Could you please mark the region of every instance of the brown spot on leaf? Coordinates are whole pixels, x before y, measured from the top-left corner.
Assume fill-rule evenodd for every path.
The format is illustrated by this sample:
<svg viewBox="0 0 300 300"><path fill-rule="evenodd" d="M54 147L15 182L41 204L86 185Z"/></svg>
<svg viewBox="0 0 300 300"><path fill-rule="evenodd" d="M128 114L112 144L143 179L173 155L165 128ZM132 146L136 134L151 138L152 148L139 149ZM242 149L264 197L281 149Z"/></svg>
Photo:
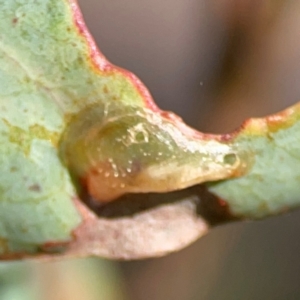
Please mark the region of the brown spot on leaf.
<svg viewBox="0 0 300 300"><path fill-rule="evenodd" d="M27 188L31 191L36 192L40 192L41 190L41 186L38 184L34 184L28 187L30 188Z"/></svg>
<svg viewBox="0 0 300 300"><path fill-rule="evenodd" d="M109 94L109 90L107 86L105 85L103 88L103 93L105 94Z"/></svg>
<svg viewBox="0 0 300 300"><path fill-rule="evenodd" d="M68 242L48 242L40 246L40 251L43 252L54 254L64 253L67 248Z"/></svg>
<svg viewBox="0 0 300 300"><path fill-rule="evenodd" d="M67 255L78 256L95 255L115 259L137 259L160 256L182 249L206 233L211 226L238 219L231 215L225 202L220 202L218 198L208 192L204 186L196 186L191 188L175 192L160 194L134 194L124 196L114 202L103 204L94 201L87 194L83 199L88 208L80 201L76 200L75 202L84 220L74 232L74 238L68 246Z"/></svg>
<svg viewBox="0 0 300 300"><path fill-rule="evenodd" d="M8 243L7 239L0 237L0 248L2 253L1 254L1 255L9 253L9 250Z"/></svg>

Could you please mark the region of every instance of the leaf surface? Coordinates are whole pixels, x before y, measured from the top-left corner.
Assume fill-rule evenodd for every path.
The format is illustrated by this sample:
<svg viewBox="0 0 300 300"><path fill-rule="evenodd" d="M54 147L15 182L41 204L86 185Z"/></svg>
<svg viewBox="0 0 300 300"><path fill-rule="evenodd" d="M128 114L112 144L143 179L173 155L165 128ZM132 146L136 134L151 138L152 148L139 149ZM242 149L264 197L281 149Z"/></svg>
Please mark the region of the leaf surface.
<svg viewBox="0 0 300 300"><path fill-rule="evenodd" d="M300 139L299 133L300 131L300 106L297 104L282 112L262 119L251 119L246 122L241 129L229 137L229 141L242 151L247 153L251 166L245 176L216 183L209 184L209 190L227 202L233 215L249 218L260 218L280 213L299 206L300 202L300 151L299 153Z"/></svg>
<svg viewBox="0 0 300 300"><path fill-rule="evenodd" d="M148 91L134 75L110 64L97 49L85 26L76 3L71 0L38 0L34 1L2 0L0 4L0 115L0 170L0 252L4 255L23 252L58 251L75 239L74 233L79 226L85 226L86 215L75 203L85 191L101 202L109 201L126 193L164 192L181 189L203 181L227 178L240 172L240 161L231 147L213 137L203 135L185 126L177 116L159 110L154 104ZM234 162L227 163L225 158L233 154Z"/></svg>
<svg viewBox="0 0 300 300"><path fill-rule="evenodd" d="M47 256L48 252L79 256L92 255L130 259L161 255L182 248L208 231L209 226L237 217L263 217L297 205L298 167L297 138L299 107L295 106L280 115L258 120L251 120L236 134L220 136L202 134L188 127L176 115L159 110L145 86L131 73L114 66L100 53L85 26L76 2L72 0L0 0L0 153L0 252L3 258L14 258L29 255ZM209 190L226 201L225 204L202 187L189 187L208 181L219 181L208 185ZM286 189L279 188L286 183ZM279 166L282 174L278 175Z"/></svg>

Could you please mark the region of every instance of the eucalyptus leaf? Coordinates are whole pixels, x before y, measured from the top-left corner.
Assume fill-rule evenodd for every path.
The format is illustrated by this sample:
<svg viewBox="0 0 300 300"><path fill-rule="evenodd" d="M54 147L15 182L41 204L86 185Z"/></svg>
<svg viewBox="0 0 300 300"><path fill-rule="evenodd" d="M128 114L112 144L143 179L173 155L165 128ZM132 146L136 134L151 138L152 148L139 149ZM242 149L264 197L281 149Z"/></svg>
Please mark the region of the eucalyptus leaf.
<svg viewBox="0 0 300 300"><path fill-rule="evenodd" d="M75 0L0 0L0 194L0 253L2 258L33 257L48 257L54 254L80 256L93 255L127 259L157 256L182 248L207 232L210 225L239 217L257 218L267 216L298 205L299 156L298 149L299 105L269 118L248 121L241 130L233 134L219 136L200 133L186 126L180 118L171 113L159 110L145 86L131 73L114 66L99 52L85 25ZM202 187L188 187L211 181L207 187L225 202L215 197ZM114 204L109 203L120 197Z"/></svg>
<svg viewBox="0 0 300 300"><path fill-rule="evenodd" d="M300 106L297 104L283 112L261 119L251 119L245 123L243 127L233 135L230 140L242 151L247 150L249 157L253 162L246 175L242 177L210 184L208 189L227 202L233 215L248 218L260 218L280 213L299 206L300 202L300 154L299 150L300 144Z"/></svg>

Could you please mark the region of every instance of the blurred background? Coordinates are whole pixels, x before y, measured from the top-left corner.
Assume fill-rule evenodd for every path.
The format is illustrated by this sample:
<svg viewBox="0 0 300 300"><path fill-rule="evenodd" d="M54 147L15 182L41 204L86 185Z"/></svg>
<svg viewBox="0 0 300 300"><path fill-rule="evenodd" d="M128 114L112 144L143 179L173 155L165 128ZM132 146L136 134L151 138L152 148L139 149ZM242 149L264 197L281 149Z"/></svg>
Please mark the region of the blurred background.
<svg viewBox="0 0 300 300"><path fill-rule="evenodd" d="M115 64L132 71L144 82L161 108L176 112L190 125L202 131L218 133L233 131L245 118L263 116L280 110L300 100L300 1L284 0L173 0L79 0L87 24L104 55ZM300 250L300 212L294 212L286 215L256 222L230 224L212 229L209 234L182 251L162 258L130 262L114 262L95 258L46 263L17 263L0 265L0 299L85 300L172 300L293 299L300 299L300 265L298 261Z"/></svg>

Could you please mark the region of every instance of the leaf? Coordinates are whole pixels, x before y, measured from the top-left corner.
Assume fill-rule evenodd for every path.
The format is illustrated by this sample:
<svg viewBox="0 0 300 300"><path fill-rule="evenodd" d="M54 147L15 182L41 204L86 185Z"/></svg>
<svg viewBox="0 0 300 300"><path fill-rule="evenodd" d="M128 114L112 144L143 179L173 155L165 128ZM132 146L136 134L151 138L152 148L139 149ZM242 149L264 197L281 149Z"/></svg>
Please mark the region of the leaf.
<svg viewBox="0 0 300 300"><path fill-rule="evenodd" d="M106 228L104 220L96 225L94 213L82 207L83 195L86 190L98 201L109 201L126 193L164 192L181 189L203 181L220 179L235 176L241 172L241 159L236 156L234 149L214 137L201 134L185 126L177 116L159 110L154 104L148 91L134 75L110 64L98 51L94 42L86 29L77 5L73 0L2 1L0 3L0 115L0 149L1 153L0 168L0 252L3 256L20 255L25 252L63 251L81 239L77 235L81 228ZM203 220L190 238L183 238L175 230L172 239L178 239L156 251L163 253L186 243L203 231ZM168 221L163 221L155 234L159 236ZM135 247L136 256L142 256L132 239L130 247ZM192 210L188 215L193 220L197 220ZM102 236L97 239L97 246L101 242ZM225 159L229 156L234 158L229 162ZM115 256L106 251L105 256ZM110 226L119 226L117 221Z"/></svg>
<svg viewBox="0 0 300 300"><path fill-rule="evenodd" d="M98 50L86 28L75 0L0 0L0 153L0 252L3 259L35 256L49 258L56 254L71 256L99 255L111 258L131 259L162 255L181 248L206 233L210 226L243 216L256 217L279 211L287 203L293 206L297 201L260 201L260 194L266 190L262 183L260 192L254 189L260 178L271 188L274 178L266 179L281 161L291 167L297 162L296 145L285 149L285 144L294 142L297 125L297 108L290 109L278 124L272 125L278 116L264 120L251 120L239 134L220 136L202 134L188 127L176 115L158 110L145 86L132 74L110 64ZM223 180L244 175L241 179L232 179L207 186L209 190L226 199L227 203L210 194L204 186L190 187L207 181ZM296 194L296 178L288 184ZM268 151L273 151L275 160L268 158ZM266 210L261 204L269 206L274 208ZM269 172L263 168L270 163ZM243 185L249 185L248 189L243 190Z"/></svg>
<svg viewBox="0 0 300 300"><path fill-rule="evenodd" d="M300 130L300 105L296 104L282 112L262 119L250 119L235 133L227 137L228 141L236 146L240 150L236 150L247 154L252 163L246 175L240 178L233 179L210 184L209 190L225 201L228 205L230 210L233 215L245 218L260 218L280 213L299 206L300 202L300 154L299 150L300 142L299 134Z"/></svg>

